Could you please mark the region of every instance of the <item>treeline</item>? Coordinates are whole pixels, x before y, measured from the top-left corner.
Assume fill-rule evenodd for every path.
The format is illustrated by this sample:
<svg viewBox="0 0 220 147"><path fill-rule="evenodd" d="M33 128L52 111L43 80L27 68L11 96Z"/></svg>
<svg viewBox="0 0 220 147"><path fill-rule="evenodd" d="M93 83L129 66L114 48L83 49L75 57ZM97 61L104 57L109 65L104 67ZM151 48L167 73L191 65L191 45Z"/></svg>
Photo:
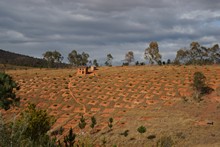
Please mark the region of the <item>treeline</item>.
<svg viewBox="0 0 220 147"><path fill-rule="evenodd" d="M145 49L144 53L144 57L146 61L147 62L151 65L156 64L160 65L171 64L178 65L182 64L187 65L204 65L219 64L220 62L220 49L218 44L216 44L210 47L206 47L201 45L197 42L192 42L189 47L190 48L184 48L180 49L177 51L175 59L172 61L169 59L166 61L163 60L162 55L161 55L159 50L159 46L157 42L153 41L154 42L150 42L149 46ZM123 64L124 65L129 65L130 63L135 61L134 54L132 51L129 51L129 52L125 54L125 58ZM145 63L143 62L139 63L137 60L135 63L135 65L145 65Z"/></svg>
<svg viewBox="0 0 220 147"><path fill-rule="evenodd" d="M161 65L170 64L181 65L179 64L190 65L199 65L216 64L220 64L220 49L218 43L210 47L205 47L201 45L197 42L192 42L188 48L183 48L178 50L175 58L173 61L169 59L166 61L164 61L160 52L158 43L155 41L149 43L149 45L143 52L146 62L135 61L135 56L133 51L129 51L125 54L122 65L126 65L127 66L131 64L131 63L135 63L135 65L145 65L145 63L152 65L155 64ZM93 65L95 66L99 66L97 59L89 60L90 55L85 52L80 53L75 50L73 50L69 53L67 57L69 64L64 63L62 62L64 58L59 51L47 51L42 54L43 59L35 58L27 56L9 52L8 51L0 50L0 63L4 64L8 64L20 66L38 67L43 68L47 67L50 68L61 68L73 66L89 66ZM111 53L107 53L104 63L107 66L112 66L112 62L114 58Z"/></svg>

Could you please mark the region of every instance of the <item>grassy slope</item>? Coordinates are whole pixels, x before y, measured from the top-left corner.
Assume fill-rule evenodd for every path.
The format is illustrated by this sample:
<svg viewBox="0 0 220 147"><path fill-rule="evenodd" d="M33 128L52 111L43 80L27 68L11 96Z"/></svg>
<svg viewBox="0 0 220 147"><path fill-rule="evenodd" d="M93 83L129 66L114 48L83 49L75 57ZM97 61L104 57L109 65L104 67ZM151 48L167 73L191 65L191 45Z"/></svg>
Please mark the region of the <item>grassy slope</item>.
<svg viewBox="0 0 220 147"><path fill-rule="evenodd" d="M122 146L140 146L146 144L150 146L155 145L156 141L162 136L171 135L177 146L210 145L218 143L220 139L220 118L220 111L219 107L220 97L213 92L211 95L205 97L203 101L199 103L192 102L190 97L193 91L190 85L192 81L194 71L200 71L204 73L210 86L215 89L220 83L220 66L187 66L175 67L171 66L167 67L156 67L142 66L140 67L103 67L96 71L96 76L92 76L78 77L75 70L66 69L60 70L53 70L39 69L7 71L21 85L21 89L17 94L22 97L21 107L10 110L5 116L9 116L15 113L19 113L21 109L25 108L28 102L34 103L41 108L47 109L49 113L57 117L57 121L53 128L54 129L64 126L66 132L68 128L73 127L75 132L79 132L78 125L80 114L84 114L90 125L90 118L93 114L97 119L98 125L95 129L101 129L101 131L92 135L92 140L99 144L102 138L106 137L108 145L116 144ZM107 124L109 117L114 117L114 122L113 131L108 132ZM146 134L140 135L136 130L141 125L146 126L147 130ZM129 135L125 137L118 134L129 129ZM151 140L146 138L150 135L156 135L156 138ZM213 121L215 125L207 125L207 121ZM88 133L92 130L88 126L84 131ZM189 98L188 102L183 102L183 97Z"/></svg>

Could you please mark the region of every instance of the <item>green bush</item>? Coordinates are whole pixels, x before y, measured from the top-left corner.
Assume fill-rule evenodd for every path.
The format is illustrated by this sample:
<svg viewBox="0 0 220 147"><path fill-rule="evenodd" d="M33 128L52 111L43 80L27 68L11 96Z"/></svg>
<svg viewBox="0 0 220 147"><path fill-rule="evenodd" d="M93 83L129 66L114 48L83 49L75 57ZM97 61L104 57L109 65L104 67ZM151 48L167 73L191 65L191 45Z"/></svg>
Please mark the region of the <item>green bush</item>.
<svg viewBox="0 0 220 147"><path fill-rule="evenodd" d="M144 126L140 126L137 130L138 132L142 134L146 132L146 128Z"/></svg>
<svg viewBox="0 0 220 147"><path fill-rule="evenodd" d="M35 104L29 104L28 108L22 113L20 119L17 121L17 125L20 126L25 126L25 127L22 134L24 137L25 138L29 138L30 140L34 142L38 142L43 136L47 136L46 133L50 130L51 126L55 123L55 121L54 117L48 115L46 111L47 110L40 110L37 109Z"/></svg>
<svg viewBox="0 0 220 147"><path fill-rule="evenodd" d="M73 147L73 146L75 142L76 134L74 133L73 132L72 128L70 128L69 133L68 135L64 136L64 142L66 147Z"/></svg>
<svg viewBox="0 0 220 147"><path fill-rule="evenodd" d="M11 146L15 147L26 146L36 147L41 146L55 146L55 140L50 138L47 134L54 122L54 118L48 115L45 110L37 110L35 105L31 103L28 107L21 115L18 120L16 117L9 123L4 123L4 120L0 118L0 146L6 146L4 147Z"/></svg>
<svg viewBox="0 0 220 147"><path fill-rule="evenodd" d="M18 97L16 97L14 90L19 90L19 86L13 81L12 77L4 73L0 73L0 108L2 108L6 110L10 109L10 106L14 104L17 105L19 104L20 98Z"/></svg>
<svg viewBox="0 0 220 147"><path fill-rule="evenodd" d="M126 130L122 133L119 134L122 135L125 137L129 136L128 135L129 130Z"/></svg>

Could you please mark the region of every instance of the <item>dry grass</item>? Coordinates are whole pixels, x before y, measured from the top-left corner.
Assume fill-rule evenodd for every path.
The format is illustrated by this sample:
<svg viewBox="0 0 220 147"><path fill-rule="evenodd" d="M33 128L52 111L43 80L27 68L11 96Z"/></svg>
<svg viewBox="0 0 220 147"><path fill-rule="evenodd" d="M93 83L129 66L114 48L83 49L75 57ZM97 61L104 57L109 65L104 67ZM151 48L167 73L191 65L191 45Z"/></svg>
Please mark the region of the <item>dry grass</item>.
<svg viewBox="0 0 220 147"><path fill-rule="evenodd" d="M78 77L75 70L65 69L52 70L42 69L14 70L6 71L21 85L21 90L16 94L22 98L20 108L16 108L6 112L2 111L3 115L9 117L18 113L27 106L29 102L34 103L39 107L47 110L49 114L55 115L57 121L53 127L55 129L63 125L66 133L71 126L75 132L80 133L78 125L80 114L84 115L90 125L90 117L94 115L97 119L97 124L96 129L101 129L101 131L92 135L91 138L96 144L100 144L103 137L106 137L107 145L132 146L155 145L157 140L163 136L172 136L176 146L189 146L207 144L211 145L219 142L220 138L220 114L220 97L214 92L210 95L205 97L203 101L199 103L193 102L190 98L193 92L191 85L192 79L194 72L199 71L203 72L207 79L208 84L215 90L220 84L220 66L165 66L161 67L155 66L136 66L131 67L103 67L96 71L96 76L86 76ZM108 132L107 122L110 117L114 117L113 130ZM137 128L142 125L146 127L147 131L142 136L137 132ZM127 138L119 134L126 130L129 130ZM89 133L92 129L87 125L85 132ZM155 135L156 139L146 139L150 135ZM213 121L215 125L207 125L207 121ZM187 102L182 99L189 99Z"/></svg>

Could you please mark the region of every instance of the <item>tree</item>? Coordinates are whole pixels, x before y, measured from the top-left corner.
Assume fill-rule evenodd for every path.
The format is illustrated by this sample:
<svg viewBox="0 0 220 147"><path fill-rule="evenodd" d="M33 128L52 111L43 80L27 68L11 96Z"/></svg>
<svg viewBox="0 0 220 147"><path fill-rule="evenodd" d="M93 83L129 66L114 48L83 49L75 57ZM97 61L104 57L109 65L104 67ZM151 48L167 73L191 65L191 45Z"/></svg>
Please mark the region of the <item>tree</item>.
<svg viewBox="0 0 220 147"><path fill-rule="evenodd" d="M73 50L72 52L68 54L68 59L71 64L75 66L85 66L88 62L89 54L84 52L82 54L78 54L76 50Z"/></svg>
<svg viewBox="0 0 220 147"><path fill-rule="evenodd" d="M192 63L192 64L196 65L194 64L204 64L203 61L204 63L204 58L206 58L208 56L207 51L208 51L205 47L201 46L198 42L192 42L190 45L190 51L188 52L189 54L190 59Z"/></svg>
<svg viewBox="0 0 220 147"><path fill-rule="evenodd" d="M194 75L193 83L192 85L195 91L194 99L199 102L200 101L202 100L201 97L206 94L209 94L214 90L206 84L206 79L205 75L201 72L195 72Z"/></svg>
<svg viewBox="0 0 220 147"><path fill-rule="evenodd" d="M129 64L134 61L134 53L131 51L129 51L129 52L125 54L125 61Z"/></svg>
<svg viewBox="0 0 220 147"><path fill-rule="evenodd" d="M73 132L72 128L70 128L69 133L68 135L64 136L64 142L66 147L73 147L73 146L75 142L76 134L74 133Z"/></svg>
<svg viewBox="0 0 220 147"><path fill-rule="evenodd" d="M171 64L171 60L169 58L167 61L167 65Z"/></svg>
<svg viewBox="0 0 220 147"><path fill-rule="evenodd" d="M220 49L218 44L217 44L213 45L213 47L209 48L208 49L208 56L209 56L211 61L214 63L219 63L220 61Z"/></svg>
<svg viewBox="0 0 220 147"><path fill-rule="evenodd" d="M87 123L85 121L85 117L84 119L83 114L80 119L80 121L78 125L81 130L83 130L85 127Z"/></svg>
<svg viewBox="0 0 220 147"><path fill-rule="evenodd" d="M111 130L113 126L112 122L113 124L113 118L109 118L108 126L110 130Z"/></svg>
<svg viewBox="0 0 220 147"><path fill-rule="evenodd" d="M18 120L17 125L20 126L25 126L23 133L22 131L22 136L24 136L24 138L28 138L32 141L37 144L42 138L46 138L47 136L47 134L46 134L50 129L52 125L53 125L55 121L54 117L48 115L46 111L47 110L41 110L36 109L36 105L34 104L29 104L29 105L26 110L22 113L21 114L21 118Z"/></svg>
<svg viewBox="0 0 220 147"><path fill-rule="evenodd" d="M206 78L203 74L204 73L199 72L195 72L194 75L193 83L192 85L195 90L195 99L199 101L201 100L202 89L206 86L206 82L205 84Z"/></svg>
<svg viewBox="0 0 220 147"><path fill-rule="evenodd" d="M55 64L56 63L61 63L63 59L63 57L60 52L59 52L55 50L56 51L52 52Z"/></svg>
<svg viewBox="0 0 220 147"><path fill-rule="evenodd" d="M112 66L112 63L113 57L110 53L108 54L107 55L107 56L105 64L107 66Z"/></svg>
<svg viewBox="0 0 220 147"><path fill-rule="evenodd" d="M189 60L187 56L188 56L188 51L184 49L181 49L177 51L176 57L174 61L176 63L185 63Z"/></svg>
<svg viewBox="0 0 220 147"><path fill-rule="evenodd" d="M155 62L158 63L161 59L162 56L160 55L159 50L158 43L156 42L152 42L148 45L150 46L146 49L145 50L145 58L147 61L148 59L150 64L154 64Z"/></svg>
<svg viewBox="0 0 220 147"><path fill-rule="evenodd" d="M140 65L139 61L136 61L135 65Z"/></svg>
<svg viewBox="0 0 220 147"><path fill-rule="evenodd" d="M0 119L0 133L1 131L0 138L0 146L9 146L9 145L14 147L27 146L55 146L55 142L54 139L50 139L50 137L46 134L50 129L54 122L54 117L49 116L46 112L45 110L37 110L35 105L33 104L29 104L28 108L24 111L22 112L18 118L18 120L15 116L11 122L3 123L5 122L1 121L1 116Z"/></svg>
<svg viewBox="0 0 220 147"><path fill-rule="evenodd" d="M197 42L192 42L189 49L181 49L177 51L176 57L174 62L176 63L189 64L199 65L210 64L217 63L220 59L220 50L218 44L216 44L212 47L211 48L207 48L203 46L202 46Z"/></svg>
<svg viewBox="0 0 220 147"><path fill-rule="evenodd" d="M53 53L50 51L48 51L43 54L43 58L48 62L48 69L50 66L51 68L54 62Z"/></svg>
<svg viewBox="0 0 220 147"><path fill-rule="evenodd" d="M35 105L33 104L29 104L28 108L23 112L21 113L20 117L16 121L16 119L10 123L10 126L8 123L7 129L10 135L10 137L9 137L11 146L40 146L46 146L54 144L54 141L49 139L51 138L46 134L50 129L54 122L54 118L48 115L45 110L37 110Z"/></svg>
<svg viewBox="0 0 220 147"><path fill-rule="evenodd" d="M17 105L19 104L20 98L15 95L15 91L13 90L19 90L20 87L18 86L16 82L13 81L12 77L4 73L0 73L0 108L7 110L11 107L10 106L14 104Z"/></svg>
<svg viewBox="0 0 220 147"><path fill-rule="evenodd" d="M84 52L82 52L81 56L82 58L81 65L85 66L88 62L89 54Z"/></svg>
<svg viewBox="0 0 220 147"><path fill-rule="evenodd" d="M96 59L93 60L93 65L97 67L99 66L99 65Z"/></svg>
<svg viewBox="0 0 220 147"><path fill-rule="evenodd" d="M54 63L61 63L61 62L63 59L63 57L60 52L59 52L55 50L56 51L48 51L43 54L43 58L48 62L48 68L51 67L53 67Z"/></svg>
<svg viewBox="0 0 220 147"><path fill-rule="evenodd" d="M81 58L78 54L76 50L73 50L72 52L68 54L68 59L71 64L77 66L80 64L79 61L80 59L81 61Z"/></svg>
<svg viewBox="0 0 220 147"><path fill-rule="evenodd" d="M93 129L97 123L96 120L96 119L93 115L91 118L91 123L90 127Z"/></svg>
<svg viewBox="0 0 220 147"><path fill-rule="evenodd" d="M156 63L161 66L162 64L161 60L160 60Z"/></svg>

